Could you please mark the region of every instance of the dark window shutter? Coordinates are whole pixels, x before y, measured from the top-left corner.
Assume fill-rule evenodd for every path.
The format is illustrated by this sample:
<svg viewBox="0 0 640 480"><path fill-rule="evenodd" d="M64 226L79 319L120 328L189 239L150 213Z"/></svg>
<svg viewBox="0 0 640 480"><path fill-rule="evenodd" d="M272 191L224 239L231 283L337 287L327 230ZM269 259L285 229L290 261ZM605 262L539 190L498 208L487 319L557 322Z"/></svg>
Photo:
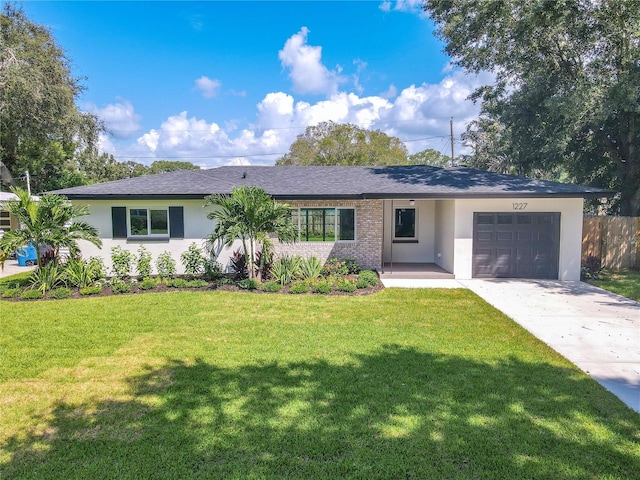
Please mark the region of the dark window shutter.
<svg viewBox="0 0 640 480"><path fill-rule="evenodd" d="M179 206L169 206L169 218L170 238L184 238L184 218L183 207Z"/></svg>
<svg viewBox="0 0 640 480"><path fill-rule="evenodd" d="M112 207L112 235L114 239L128 238L127 237L126 207Z"/></svg>

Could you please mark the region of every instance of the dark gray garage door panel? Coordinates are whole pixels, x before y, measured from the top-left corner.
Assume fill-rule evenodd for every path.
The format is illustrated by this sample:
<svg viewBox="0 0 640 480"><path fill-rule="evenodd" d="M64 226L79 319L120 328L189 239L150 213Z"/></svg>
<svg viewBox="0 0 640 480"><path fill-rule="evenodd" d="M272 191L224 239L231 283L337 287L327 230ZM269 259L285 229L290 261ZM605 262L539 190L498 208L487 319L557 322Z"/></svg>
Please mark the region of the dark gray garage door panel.
<svg viewBox="0 0 640 480"><path fill-rule="evenodd" d="M560 213L546 213L475 212L474 216L473 239L473 269L472 274L474 278L524 278L557 279L560 237Z"/></svg>

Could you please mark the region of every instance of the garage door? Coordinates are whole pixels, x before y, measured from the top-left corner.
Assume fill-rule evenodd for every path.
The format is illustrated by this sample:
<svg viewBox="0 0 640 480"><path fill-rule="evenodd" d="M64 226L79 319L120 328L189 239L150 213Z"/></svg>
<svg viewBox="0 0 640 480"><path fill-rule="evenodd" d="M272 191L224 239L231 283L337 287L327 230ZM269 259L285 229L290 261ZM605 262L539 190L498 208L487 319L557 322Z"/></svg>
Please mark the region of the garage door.
<svg viewBox="0 0 640 480"><path fill-rule="evenodd" d="M473 240L473 278L515 278L558 279L559 240L560 234L560 213L513 213L505 212L483 213L475 212L474 217Z"/></svg>

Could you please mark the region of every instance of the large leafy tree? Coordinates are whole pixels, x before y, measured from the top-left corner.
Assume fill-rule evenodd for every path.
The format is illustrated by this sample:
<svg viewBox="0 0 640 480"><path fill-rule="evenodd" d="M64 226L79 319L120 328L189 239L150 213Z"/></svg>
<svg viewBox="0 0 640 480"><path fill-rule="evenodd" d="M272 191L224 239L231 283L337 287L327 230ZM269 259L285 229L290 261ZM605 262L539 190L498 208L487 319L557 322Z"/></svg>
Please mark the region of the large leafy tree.
<svg viewBox="0 0 640 480"><path fill-rule="evenodd" d="M61 162L73 158L78 152L94 151L102 126L95 116L79 110L75 102L83 89L79 79L72 75L70 61L58 45L48 29L29 20L20 9L8 1L0 12L0 159L16 177L26 169L34 173L34 178L45 184L48 178L58 175Z"/></svg>
<svg viewBox="0 0 640 480"><path fill-rule="evenodd" d="M244 185L233 189L231 195L213 195L206 198L205 206L213 206L214 210L207 217L215 222L214 229L208 239L209 245L214 246L220 244L231 247L236 239L241 240L246 264L251 278L259 276L263 269L264 264L256 268L255 261L258 248L272 245L269 237L274 236L282 243L291 243L296 241L298 237L298 227L291 222L289 208L286 204L275 201L260 187ZM260 255L261 263L266 255Z"/></svg>
<svg viewBox="0 0 640 480"><path fill-rule="evenodd" d="M640 208L640 2L636 0L426 0L424 6L438 26L438 34L446 43L446 51L458 65L472 72L490 71L495 73L496 83L475 91L474 98L482 101L481 117L469 126L464 139L476 149L470 161L476 166L515 173L570 180L613 189L618 192L616 208L621 215L639 215Z"/></svg>
<svg viewBox="0 0 640 480"><path fill-rule="evenodd" d="M299 135L287 154L277 160L276 165L331 165L335 166L366 165L398 165L407 164L407 150L402 141L383 132L364 129L352 124L340 124L332 122L323 122L317 125L307 127L304 134Z"/></svg>
<svg viewBox="0 0 640 480"><path fill-rule="evenodd" d="M450 156L445 155L438 151L430 148L424 150L408 156L408 163L412 165L427 165L437 167L447 167L452 165L451 158Z"/></svg>
<svg viewBox="0 0 640 480"><path fill-rule="evenodd" d="M85 222L76 219L88 215L89 211L86 205L73 205L64 196L46 194L36 200L25 190L18 188L12 188L11 190L19 199L3 202L0 209L8 211L18 219L21 228L4 233L0 240L0 253L5 257L12 252L30 243L38 246L47 245L53 248L57 257L61 248L67 248L73 257L79 253L78 240L86 240L99 247L102 245L97 229ZM42 260L38 255L38 266L42 267Z"/></svg>

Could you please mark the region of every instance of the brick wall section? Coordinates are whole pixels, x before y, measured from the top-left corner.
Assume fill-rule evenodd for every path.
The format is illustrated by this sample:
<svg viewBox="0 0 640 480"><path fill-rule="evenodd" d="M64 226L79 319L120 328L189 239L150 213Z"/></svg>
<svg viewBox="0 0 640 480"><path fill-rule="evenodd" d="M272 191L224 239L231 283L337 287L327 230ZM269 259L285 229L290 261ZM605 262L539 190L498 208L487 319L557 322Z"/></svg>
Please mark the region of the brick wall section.
<svg viewBox="0 0 640 480"><path fill-rule="evenodd" d="M340 259L354 259L362 269L380 269L382 256L383 222L383 215L382 200L319 200L315 201L290 201L285 203L293 207L312 208L334 208L346 207L355 208L356 222L356 242L299 242L289 245L280 245L276 243L276 250L277 254L298 255L305 257L315 256L323 262L332 257L336 257Z"/></svg>

